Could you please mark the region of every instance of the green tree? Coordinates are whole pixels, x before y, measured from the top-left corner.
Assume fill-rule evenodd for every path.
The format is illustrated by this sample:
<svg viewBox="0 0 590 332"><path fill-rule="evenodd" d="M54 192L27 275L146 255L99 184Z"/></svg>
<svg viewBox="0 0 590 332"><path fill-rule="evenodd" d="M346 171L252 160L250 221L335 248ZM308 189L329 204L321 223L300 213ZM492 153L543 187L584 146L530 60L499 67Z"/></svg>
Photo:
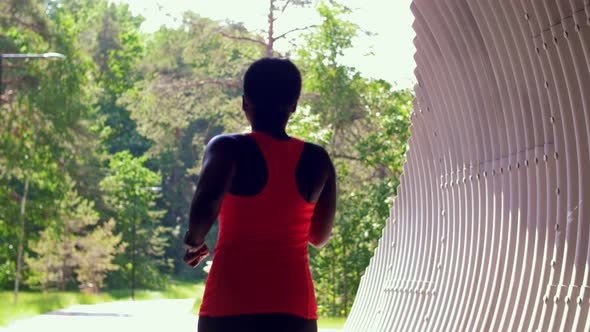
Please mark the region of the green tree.
<svg viewBox="0 0 590 332"><path fill-rule="evenodd" d="M369 262L389 212L389 207L402 170L409 130L409 112L411 108L412 94L408 91L395 91L390 84L382 80L367 80L354 68L341 65L340 59L346 49L352 47L353 39L359 33L359 28L344 18L350 11L344 6L333 2L319 4L317 9L323 22L305 36L306 47L298 51L298 59L304 75L304 97L301 103L321 120L321 127L330 129L329 142L323 143L334 160L338 176L339 192L337 212L332 239L326 247L320 250L310 249L310 263L315 282L320 315L347 316L355 296L361 276Z"/></svg>
<svg viewBox="0 0 590 332"><path fill-rule="evenodd" d="M116 258L115 264L126 267L121 271L116 271L110 280L122 287L122 282L126 282L125 287L132 279L132 275L135 263L137 282L138 286L153 287L161 287L165 279L160 270L168 267L171 262L164 255L167 244L166 239L166 234L170 229L162 225L159 221L163 214L161 210L156 210L154 200L157 195L149 189L160 185L161 181L160 175L144 167L145 157L134 158L128 151L117 152L111 159L107 175L101 182L101 186L105 194L105 201L111 211L113 217L117 222L114 230L122 236L123 242L128 244L124 253Z"/></svg>
<svg viewBox="0 0 590 332"><path fill-rule="evenodd" d="M125 247L121 240L121 235L114 235L114 231L116 223L114 219L110 219L100 226L95 228L88 234L79 240L80 249L73 254L77 263L75 272L78 283L82 286L97 290L104 286L104 281L108 272L117 270L121 267L113 263L115 255L123 251Z"/></svg>
<svg viewBox="0 0 590 332"><path fill-rule="evenodd" d="M331 126L325 127L322 126L320 115L312 113L310 107L306 105L299 107L289 120L287 131L292 136L297 137L306 141L325 146L329 144L332 134Z"/></svg>
<svg viewBox="0 0 590 332"><path fill-rule="evenodd" d="M143 21L143 17L133 15L126 4L118 4L103 0L61 0L53 2L56 11L64 11L70 13L71 19L71 25L70 30L76 32L76 44L78 48L84 55L92 60L92 65L87 74L91 81L89 88L92 98L92 106L93 110L91 119L94 123L94 131L100 135L103 146L104 152L113 153L129 149L135 156L141 155L149 148L150 142L136 132L135 122L131 120L129 111L117 105L117 99L130 88L139 78L139 72L133 69L144 52L144 44L139 28Z"/></svg>
<svg viewBox="0 0 590 332"><path fill-rule="evenodd" d="M145 287L161 286L168 275L195 276L181 261L181 230L186 228L189 203L196 183L205 143L217 133L247 131L247 123L241 110L242 77L249 63L265 55L284 56L275 49L276 42L303 33L303 44L287 51L302 70L304 87L300 105L287 128L290 134L325 146L333 158L337 169L340 195L332 241L323 250L310 249L310 259L321 315L346 315L354 299L361 276L375 248L401 173L409 130L409 116L413 96L411 91L397 89L386 81L364 78L356 68L342 65L341 58L361 29L346 20L350 10L334 1L315 3L322 24L281 31L282 18L292 6L310 6L312 1L269 0L265 8L268 25L262 33L249 31L240 23L221 23L187 12L178 28L164 28L146 35L138 30L143 19L130 13L128 6L104 0L58 0L54 1L8 0L0 2L0 46L5 53L58 51L67 55L64 61L5 61L4 94L0 96L0 247L0 287L18 286L21 278L46 288L73 283L129 287L132 270L137 269L138 284ZM161 196L144 189L162 185ZM214 231L206 241L214 245Z"/></svg>
<svg viewBox="0 0 590 332"><path fill-rule="evenodd" d="M263 54L258 46L223 37L221 33L234 34L236 27L222 25L189 12L184 15L183 24L177 29L162 28L148 38L145 55L137 67L143 77L119 99L118 106L131 110L131 117L137 124L137 131L154 143L147 152L151 164L162 172L162 193L161 206L166 212L162 223L174 231L169 233L167 255L175 260L175 273L187 275L194 273L181 262L182 229L186 229L188 222L188 207L198 179L200 161L206 144L210 138L225 131L241 131L243 127L242 115L240 110L241 78L247 64Z"/></svg>
<svg viewBox="0 0 590 332"><path fill-rule="evenodd" d="M44 3L32 1L7 1L0 4L0 45L4 52L25 53L43 53L57 50L66 55L66 60L57 62L37 61L13 61L4 64L5 74L3 82L5 89L0 98L0 137L0 184L7 206L0 215L0 227L5 228L1 233L8 236L5 242L8 250L2 251L7 262L6 266L14 266L14 273L7 277L13 279L16 301L22 275L27 273L22 263L24 257L29 250L27 243L37 237L35 230L44 227L44 221L56 215L56 209L50 203L62 194L64 173L72 164L72 157L76 151L67 142L75 141L83 130L79 126L81 120L87 112L85 83L86 75L84 57L80 57L74 41L75 31L70 30L68 13L52 10Z"/></svg>
<svg viewBox="0 0 590 332"><path fill-rule="evenodd" d="M56 285L62 290L66 290L66 284L76 278L82 287L90 283L100 288L107 272L118 269L113 263L114 255L122 251L121 236L113 234L114 220L99 224L99 215L93 208L93 203L79 196L74 187L74 183L70 179L68 191L59 204L59 214L56 221L42 232L39 240L29 246L36 255L28 258L27 263L33 272L28 281L33 285L40 284L45 291L52 285Z"/></svg>

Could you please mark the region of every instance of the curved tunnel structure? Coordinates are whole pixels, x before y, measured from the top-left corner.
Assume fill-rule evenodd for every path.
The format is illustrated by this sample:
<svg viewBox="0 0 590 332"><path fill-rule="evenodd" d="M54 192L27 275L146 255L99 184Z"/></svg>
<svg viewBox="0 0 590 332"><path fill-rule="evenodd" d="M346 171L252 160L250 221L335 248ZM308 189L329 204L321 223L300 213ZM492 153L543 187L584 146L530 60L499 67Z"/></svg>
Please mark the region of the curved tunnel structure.
<svg viewBox="0 0 590 332"><path fill-rule="evenodd" d="M363 277L355 303L345 327L349 331L590 331L590 0L414 0L411 9L415 15L417 79L412 131L404 173L393 208L373 258Z"/></svg>

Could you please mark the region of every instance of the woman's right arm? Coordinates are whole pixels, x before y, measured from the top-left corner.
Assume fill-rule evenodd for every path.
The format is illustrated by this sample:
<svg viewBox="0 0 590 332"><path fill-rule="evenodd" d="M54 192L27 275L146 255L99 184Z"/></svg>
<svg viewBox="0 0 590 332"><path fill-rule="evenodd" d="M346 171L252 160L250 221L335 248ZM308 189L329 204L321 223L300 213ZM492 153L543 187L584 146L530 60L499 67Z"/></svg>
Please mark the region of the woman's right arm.
<svg viewBox="0 0 590 332"><path fill-rule="evenodd" d="M321 193L315 207L311 222L309 241L315 248L321 248L326 245L329 240L331 235L336 208L336 196L337 192L336 183L336 173L332 162L327 152L323 149L321 149L322 153L321 158L323 167L322 168L326 173L324 185Z"/></svg>

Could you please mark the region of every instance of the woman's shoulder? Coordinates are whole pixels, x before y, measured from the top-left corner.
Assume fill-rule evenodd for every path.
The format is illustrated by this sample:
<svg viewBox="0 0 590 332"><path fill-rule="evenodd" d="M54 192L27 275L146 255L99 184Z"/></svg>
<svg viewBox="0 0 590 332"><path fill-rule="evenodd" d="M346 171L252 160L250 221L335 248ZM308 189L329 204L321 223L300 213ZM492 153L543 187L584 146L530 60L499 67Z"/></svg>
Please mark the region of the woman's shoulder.
<svg viewBox="0 0 590 332"><path fill-rule="evenodd" d="M233 153L237 153L243 150L250 151L256 144L254 139L247 134L239 133L229 133L225 134L220 134L213 137L206 146L216 145Z"/></svg>
<svg viewBox="0 0 590 332"><path fill-rule="evenodd" d="M310 142L305 142L303 150L301 154L301 160L303 163L316 170L321 170L321 172L327 174L333 166L332 167L332 162L328 152L323 146Z"/></svg>
<svg viewBox="0 0 590 332"><path fill-rule="evenodd" d="M304 149L309 153L315 157L321 159L329 159L329 155L326 149L322 146L318 144L310 142L304 141Z"/></svg>
<svg viewBox="0 0 590 332"><path fill-rule="evenodd" d="M220 134L216 135L209 140L208 145L211 144L235 144L248 136L247 134L235 133L229 133L225 134Z"/></svg>

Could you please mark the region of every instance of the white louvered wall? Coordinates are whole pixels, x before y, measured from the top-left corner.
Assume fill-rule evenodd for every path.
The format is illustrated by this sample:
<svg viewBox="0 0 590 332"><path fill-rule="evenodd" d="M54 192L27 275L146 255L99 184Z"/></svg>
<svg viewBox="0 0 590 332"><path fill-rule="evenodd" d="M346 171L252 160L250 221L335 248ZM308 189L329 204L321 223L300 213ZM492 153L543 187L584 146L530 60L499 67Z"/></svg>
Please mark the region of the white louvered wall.
<svg viewBox="0 0 590 332"><path fill-rule="evenodd" d="M590 0L414 0L411 9L415 15L417 79L416 94L407 162L394 206L374 256L362 280L356 300L344 331L590 331Z"/></svg>

